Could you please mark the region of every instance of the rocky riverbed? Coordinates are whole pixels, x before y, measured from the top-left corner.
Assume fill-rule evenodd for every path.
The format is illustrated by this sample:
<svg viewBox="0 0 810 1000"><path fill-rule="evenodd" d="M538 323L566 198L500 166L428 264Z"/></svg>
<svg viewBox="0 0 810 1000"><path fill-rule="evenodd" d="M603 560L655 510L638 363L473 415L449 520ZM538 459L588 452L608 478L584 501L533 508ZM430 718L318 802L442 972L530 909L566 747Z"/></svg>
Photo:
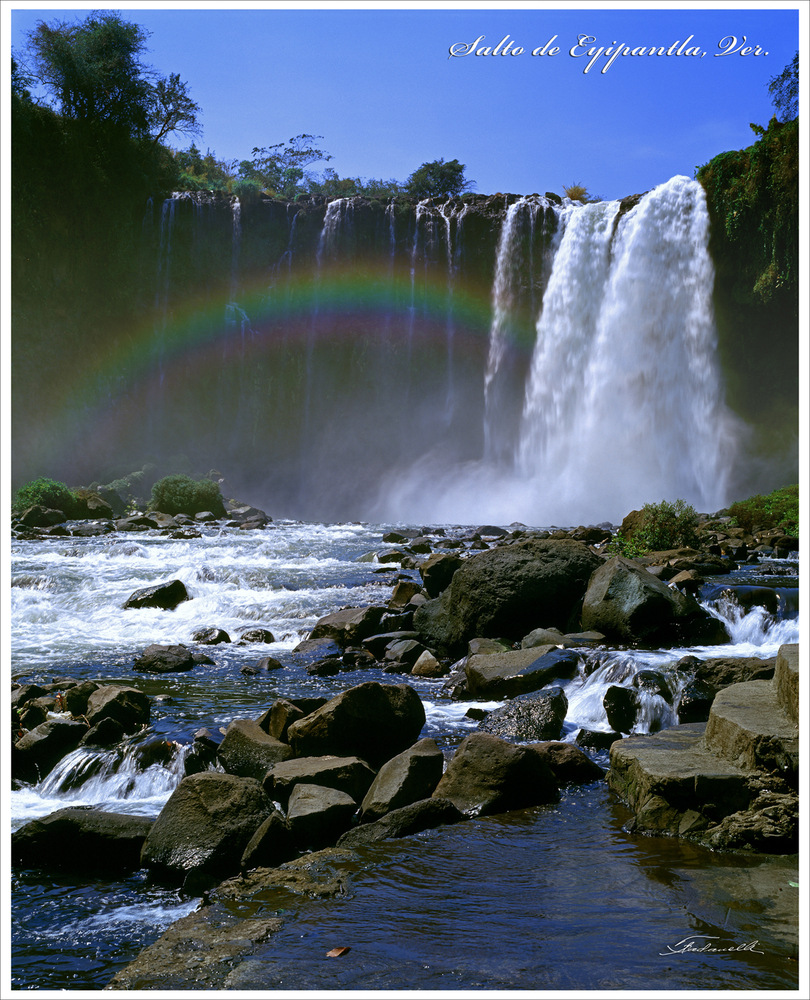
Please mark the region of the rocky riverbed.
<svg viewBox="0 0 810 1000"><path fill-rule="evenodd" d="M255 988L256 966L247 960L286 928L274 893L338 898L369 857L386 858L385 846L473 829L490 817L547 815L589 797L624 811L626 837L673 838L687 850L720 849L743 865L775 865L788 891L797 841L797 664L793 539L773 532L750 536L717 518L702 525L699 548L652 553L636 561L612 554L609 526L545 530L499 526L378 529L374 548L361 548L374 529L344 526L357 543L338 592L282 608L275 600L280 579L259 581L256 555L282 527L249 505L233 503L226 519L169 517L153 513L69 521L30 511L16 524L14 587L21 596L13 701L12 772L20 808L11 850L18 868L127 879L137 870L204 902L114 978L114 988ZM100 618L112 602L120 650L105 653L106 625L77 660L65 652L64 638L48 635L53 656L23 665L37 634L27 617L38 594L47 621L51 596L81 603L86 562L103 558L147 564L95 605ZM61 800L107 768L138 785L147 773L166 782L153 807ZM239 700L224 691L221 711L182 710L178 720L169 703L184 686L204 685L213 707L223 668L244 687ZM233 538L249 539L254 566L227 577L225 566L239 563L232 548L217 566L213 552ZM791 954L789 893L779 892L781 931L769 930L769 947ZM650 763L680 740L692 756L660 775ZM204 959L177 963L191 940L208 940ZM755 627L764 643L735 642L734 629ZM53 561L75 560L66 577L42 571ZM723 767L695 767L695 754L716 754ZM754 722L744 717L750 700L768 704ZM296 525L299 566L301 539L322 529ZM439 717L457 719L449 733ZM80 668L55 677L61 665Z"/></svg>

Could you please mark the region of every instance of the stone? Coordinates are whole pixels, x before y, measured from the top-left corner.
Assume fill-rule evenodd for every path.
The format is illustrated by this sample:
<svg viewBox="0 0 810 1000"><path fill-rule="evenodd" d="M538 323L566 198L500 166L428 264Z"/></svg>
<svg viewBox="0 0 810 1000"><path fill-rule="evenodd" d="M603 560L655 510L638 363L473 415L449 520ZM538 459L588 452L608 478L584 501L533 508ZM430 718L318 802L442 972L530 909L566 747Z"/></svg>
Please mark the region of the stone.
<svg viewBox="0 0 810 1000"><path fill-rule="evenodd" d="M383 607L366 607L345 609L326 616L319 620L308 637L310 641L324 638L334 640L342 650L347 646L360 644L364 638L374 634L385 611Z"/></svg>
<svg viewBox="0 0 810 1000"><path fill-rule="evenodd" d="M141 589L133 592L124 604L124 609L158 608L171 611L181 603L191 599L184 584L179 580L173 580L168 582Z"/></svg>
<svg viewBox="0 0 810 1000"><path fill-rule="evenodd" d="M131 733L150 722L150 699L145 693L133 687L117 685L105 685L95 689L89 696L84 715L91 726L97 725L102 719L110 718L120 723L126 733Z"/></svg>
<svg viewBox="0 0 810 1000"><path fill-rule="evenodd" d="M640 563L618 555L600 566L591 577L582 605L582 624L584 628L601 631L612 641L624 643L641 643L660 646L686 644L713 644L729 641L721 623L703 611L694 599L671 588L650 573Z"/></svg>
<svg viewBox="0 0 810 1000"><path fill-rule="evenodd" d="M467 658L465 669L468 689L472 697L488 700L512 697L541 689L555 679L573 677L577 672L580 660L578 654L552 646L541 646L534 648L472 655Z"/></svg>
<svg viewBox="0 0 810 1000"><path fill-rule="evenodd" d="M420 564L419 572L423 582L424 589L430 598L435 598L449 586L455 573L461 566L463 561L459 556L442 553L437 553L427 558Z"/></svg>
<svg viewBox="0 0 810 1000"><path fill-rule="evenodd" d="M411 670L411 675L429 678L439 678L447 675L451 671L448 665L440 663L432 653L428 650L424 650L414 664Z"/></svg>
<svg viewBox="0 0 810 1000"><path fill-rule="evenodd" d="M525 649L551 645L556 646L571 647L577 644L569 640L557 629L552 629L536 628L522 639L520 643L521 648Z"/></svg>
<svg viewBox="0 0 810 1000"><path fill-rule="evenodd" d="M526 747L518 746L487 733L477 732L464 739L453 757L433 794L434 798L450 800L461 812L470 815L485 815L554 802L559 799L559 789L553 773L541 757Z"/></svg>
<svg viewBox="0 0 810 1000"><path fill-rule="evenodd" d="M450 586L437 598L428 602L414 613L414 627L427 647L452 656L463 655L467 642L474 637L505 638L511 642L518 641L535 627L540 617L561 630L579 627L580 607L591 575L601 562L584 543L571 540L528 539L479 553L467 559L453 576Z"/></svg>
<svg viewBox="0 0 810 1000"><path fill-rule="evenodd" d="M314 849L334 844L340 835L348 829L357 808L355 800L345 792L330 787L300 783L294 786L291 792L287 810L287 824L296 845Z"/></svg>
<svg viewBox="0 0 810 1000"><path fill-rule="evenodd" d="M61 718L52 718L42 723L23 735L13 747L12 762L12 775L17 779L33 783L40 781L49 773L62 758L77 747L81 739L90 727L83 721L68 720Z"/></svg>
<svg viewBox="0 0 810 1000"><path fill-rule="evenodd" d="M589 757L578 746L568 743L554 741L532 744L531 749L542 757L554 774L560 786L575 784L580 785L603 780L606 772Z"/></svg>
<svg viewBox="0 0 810 1000"><path fill-rule="evenodd" d="M274 809L258 828L249 841L241 857L240 866L242 872L257 867L273 868L295 857L296 850L291 833L280 810Z"/></svg>
<svg viewBox="0 0 810 1000"><path fill-rule="evenodd" d="M612 744L617 741L622 739L621 733L613 732L596 731L585 729L581 729L577 735L575 742L580 746L592 751L601 752L609 749Z"/></svg>
<svg viewBox="0 0 810 1000"><path fill-rule="evenodd" d="M142 863L164 878L176 883L182 882L190 873L200 873L223 878L238 871L242 856L253 835L275 808L256 779L211 771L185 776L165 805L148 834L141 855Z"/></svg>
<svg viewBox="0 0 810 1000"><path fill-rule="evenodd" d="M407 685L383 685L376 682L367 682L340 693L320 708L290 725L287 735L296 756L320 756L328 754L339 756L358 756L376 769L390 758L413 744L418 737L425 722L424 708L415 690Z"/></svg>
<svg viewBox="0 0 810 1000"><path fill-rule="evenodd" d="M448 800L432 797L390 811L374 822L364 823L349 830L340 837L337 843L339 847L354 848L388 839L410 836L441 825L459 822L466 818L456 805Z"/></svg>
<svg viewBox="0 0 810 1000"><path fill-rule="evenodd" d="M358 803L363 799L375 778L375 773L365 762L357 757L320 756L290 759L274 764L266 773L263 784L266 791L273 799L284 803L288 800L293 788L299 784L312 784L336 789L345 793Z"/></svg>
<svg viewBox="0 0 810 1000"><path fill-rule="evenodd" d="M416 581L410 580L400 580L394 587L391 598L389 601L389 607L396 609L400 609L405 607L414 595L420 593L421 589L420 585Z"/></svg>
<svg viewBox="0 0 810 1000"><path fill-rule="evenodd" d="M192 641L202 644L209 645L214 645L224 643L231 643L230 637L226 631L213 626L196 630L192 635Z"/></svg>
<svg viewBox="0 0 810 1000"><path fill-rule="evenodd" d="M86 713L89 697L100 686L96 682L88 680L67 689L64 693L65 708L74 716L82 716Z"/></svg>
<svg viewBox="0 0 810 1000"><path fill-rule="evenodd" d="M229 724L217 753L217 758L226 772L244 777L249 777L262 781L268 769L275 764L288 759L293 755L291 748L262 729L257 721L250 719L236 719Z"/></svg>
<svg viewBox="0 0 810 1000"><path fill-rule="evenodd" d="M370 822L395 809L431 796L443 773L444 756L433 738L426 738L419 741L413 746L387 761L381 768L361 802L361 822Z"/></svg>
<svg viewBox="0 0 810 1000"><path fill-rule="evenodd" d="M125 731L123 725L115 719L106 716L93 726L80 740L79 746L89 746L110 747L119 743L125 738Z"/></svg>
<svg viewBox="0 0 810 1000"><path fill-rule="evenodd" d="M277 699L270 708L258 721L258 726L275 739L286 742L288 726L293 722L305 716L304 711L288 699Z"/></svg>
<svg viewBox="0 0 810 1000"><path fill-rule="evenodd" d="M20 866L49 869L94 872L120 872L137 869L140 865L141 850L153 823L151 818L108 812L87 806L75 806L58 810L43 818L29 822L10 836L12 863Z"/></svg>
<svg viewBox="0 0 810 1000"><path fill-rule="evenodd" d="M478 727L480 732L487 732L503 738L524 742L528 741L559 740L561 735L568 706L568 700L563 690L559 686L538 692L520 695L508 701L502 706L490 712Z"/></svg>
<svg viewBox="0 0 810 1000"><path fill-rule="evenodd" d="M636 720L640 706L640 699L636 690L616 685L611 685L603 697L603 703L608 723L612 729L621 733L630 733Z"/></svg>
<svg viewBox="0 0 810 1000"><path fill-rule="evenodd" d="M276 640L273 633L268 629L258 627L245 630L240 635L239 640L240 644L242 643L255 644L253 643L266 644L274 643Z"/></svg>
<svg viewBox="0 0 810 1000"><path fill-rule="evenodd" d="M193 669L196 663L193 653L185 646L181 644L166 645L156 644L151 644L134 661L134 669L147 672L159 673L183 672Z"/></svg>
<svg viewBox="0 0 810 1000"><path fill-rule="evenodd" d="M261 658L256 665L257 672L265 671L273 671L281 669L284 669L284 664L276 658L271 656L267 656Z"/></svg>

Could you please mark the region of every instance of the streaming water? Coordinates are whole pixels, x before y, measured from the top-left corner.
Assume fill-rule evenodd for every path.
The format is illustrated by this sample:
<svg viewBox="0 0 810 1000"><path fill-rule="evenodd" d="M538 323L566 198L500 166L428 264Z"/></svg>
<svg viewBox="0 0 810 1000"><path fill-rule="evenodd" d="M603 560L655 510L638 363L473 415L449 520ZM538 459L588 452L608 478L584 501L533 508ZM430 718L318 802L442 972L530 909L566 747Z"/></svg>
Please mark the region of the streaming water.
<svg viewBox="0 0 810 1000"><path fill-rule="evenodd" d="M115 749L80 749L70 754L39 784L17 786L7 798L12 828L67 805L93 805L107 810L155 816L181 778L185 753L199 727L217 731L236 717L257 717L277 696L329 695L363 681L402 682L405 678L376 670L309 676L291 652L321 616L341 607L387 602L396 576L417 574L371 556L382 548L383 525L277 522L255 533L205 526L199 539L176 539L153 532L15 542L12 547L13 674L18 680L48 682L59 677L123 682L140 688L152 697L151 725ZM716 988L789 988L796 972L784 944L770 940L764 954L680 956L664 961L659 953L691 932L708 931L686 903L693 874L727 862L678 842L630 836L621 831L625 815L601 783L565 793L559 805L482 819L362 851L348 896L320 902L295 897L283 903L288 920L266 955L259 952L241 966L233 988L527 989L654 988L663 973L674 988L697 988L708 975ZM13 973L15 988L98 989L171 922L198 907L199 900L158 885L140 871L118 881L18 870L13 875ZM733 644L711 650L581 650L579 675L563 684L570 704L562 738L572 741L580 728L609 729L600 701L609 684L631 685L639 668L656 668L679 690L674 665L683 654L773 656L781 643L798 640L798 619L764 615L756 608L746 616L721 596L711 607L732 629ZM272 644L206 647L215 664L177 675L145 675L133 671L133 660L149 643L189 643L195 629L216 625L236 639L247 627L268 627L276 637ZM408 677L426 706L425 735L434 736L447 754L478 725L466 712L497 703L454 702L442 694L440 681ZM183 579L192 598L172 611L123 611L124 600L140 587L171 578ZM677 722L676 708L642 691L643 710L635 729L642 732ZM353 946L353 960L337 967L312 961L335 944ZM284 669L252 675L241 672L269 653L285 663ZM632 948L616 949L616 940L633 941Z"/></svg>

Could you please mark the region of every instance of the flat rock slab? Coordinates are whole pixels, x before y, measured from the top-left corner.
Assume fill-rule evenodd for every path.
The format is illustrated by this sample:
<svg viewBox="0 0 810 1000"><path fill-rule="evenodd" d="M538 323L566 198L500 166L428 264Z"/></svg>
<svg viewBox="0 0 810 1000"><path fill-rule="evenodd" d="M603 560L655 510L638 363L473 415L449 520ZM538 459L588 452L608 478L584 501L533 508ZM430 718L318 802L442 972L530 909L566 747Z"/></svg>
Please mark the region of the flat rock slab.
<svg viewBox="0 0 810 1000"><path fill-rule="evenodd" d="M13 834L11 839L13 863L40 868L80 871L123 871L140 867L140 854L145 840L153 824L150 818L125 814L111 813L89 807L80 806L61 809L41 819L31 821Z"/></svg>
<svg viewBox="0 0 810 1000"><path fill-rule="evenodd" d="M576 653L559 649L554 645L549 644L525 649L476 654L469 657L465 669L468 689L472 696L496 699L515 696L539 690L555 679L572 677L578 669L579 657Z"/></svg>
<svg viewBox="0 0 810 1000"><path fill-rule="evenodd" d="M798 772L799 756L798 726L790 720L779 704L776 685L771 681L758 680L733 685L719 692L715 697L706 727L705 742L707 748L720 757L750 769L761 769L783 773L789 781Z"/></svg>

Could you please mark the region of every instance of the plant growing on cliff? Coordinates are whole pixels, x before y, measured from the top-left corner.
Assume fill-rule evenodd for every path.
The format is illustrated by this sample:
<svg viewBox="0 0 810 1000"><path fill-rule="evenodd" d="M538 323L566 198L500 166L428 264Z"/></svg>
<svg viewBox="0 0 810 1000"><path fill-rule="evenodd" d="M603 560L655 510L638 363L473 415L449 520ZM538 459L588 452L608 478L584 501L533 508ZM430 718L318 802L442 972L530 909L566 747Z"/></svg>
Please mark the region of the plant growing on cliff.
<svg viewBox="0 0 810 1000"><path fill-rule="evenodd" d="M75 494L63 482L55 481L49 478L40 477L24 485L17 490L12 503L12 511L21 512L32 506L37 505L51 509L60 510L69 516L75 508L77 501Z"/></svg>
<svg viewBox="0 0 810 1000"><path fill-rule="evenodd" d="M572 201L587 202L590 200L590 196L585 186L578 183L576 183L569 186L564 186L563 189L566 196Z"/></svg>
<svg viewBox="0 0 810 1000"><path fill-rule="evenodd" d="M732 517L738 526L750 533L758 529L781 528L786 534L798 536L799 530L799 485L795 484L778 489L767 495L756 495L745 500L735 502L728 509L728 515Z"/></svg>
<svg viewBox="0 0 810 1000"><path fill-rule="evenodd" d="M652 551L660 551L677 548L694 546L697 542L698 515L694 508L681 498L671 502L663 500L659 503L646 503L642 509L639 526L625 536L619 531L611 542L610 549L614 553L632 557L639 556Z"/></svg>
<svg viewBox="0 0 810 1000"><path fill-rule="evenodd" d="M465 166L456 159L446 162L441 158L435 161L425 162L408 177L405 183L405 193L415 199L458 197L462 193L469 190L474 186L474 182L464 177Z"/></svg>
<svg viewBox="0 0 810 1000"><path fill-rule="evenodd" d="M209 479L196 480L184 474L165 476L152 486L151 507L156 510L171 515L183 513L192 516L202 511L208 511L221 517L225 511L219 484Z"/></svg>

